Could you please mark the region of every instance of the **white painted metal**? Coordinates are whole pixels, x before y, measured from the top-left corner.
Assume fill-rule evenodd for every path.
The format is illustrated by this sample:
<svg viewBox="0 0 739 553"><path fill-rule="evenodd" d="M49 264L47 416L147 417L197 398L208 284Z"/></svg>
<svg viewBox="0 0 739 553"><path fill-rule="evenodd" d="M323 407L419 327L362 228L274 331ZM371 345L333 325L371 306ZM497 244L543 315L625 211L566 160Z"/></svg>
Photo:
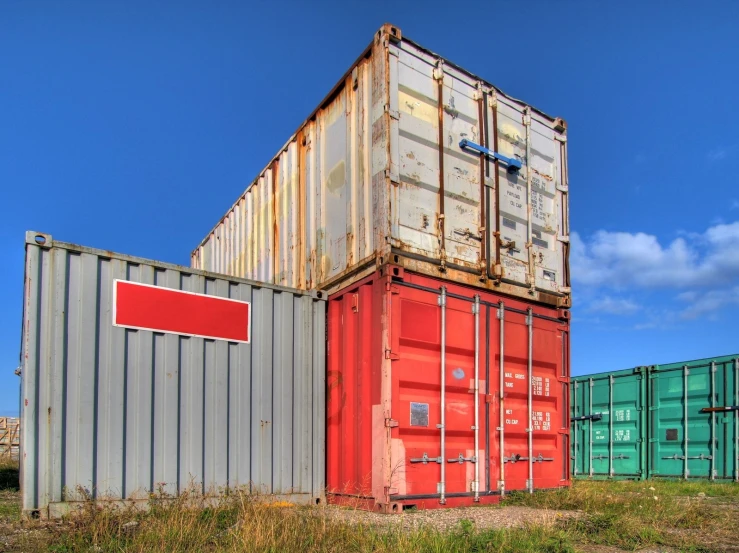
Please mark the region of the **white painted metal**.
<svg viewBox="0 0 739 553"><path fill-rule="evenodd" d="M495 87L405 38L396 27L384 26L373 43L316 110L282 148L192 254L191 263L196 268L302 289L340 287L360 278L378 262L387 262L393 254L415 260L415 268L438 276L441 262L468 275L470 284L481 285L494 278L494 266L503 270L497 291L549 303L568 305L570 292L567 264L568 228L568 191L565 124L499 92ZM459 148L462 139L483 144L523 163L520 171L511 173L474 152ZM481 221L481 200L486 202L487 221ZM492 189L487 200L480 197L484 185ZM487 263L485 279L479 276L481 260Z"/></svg>

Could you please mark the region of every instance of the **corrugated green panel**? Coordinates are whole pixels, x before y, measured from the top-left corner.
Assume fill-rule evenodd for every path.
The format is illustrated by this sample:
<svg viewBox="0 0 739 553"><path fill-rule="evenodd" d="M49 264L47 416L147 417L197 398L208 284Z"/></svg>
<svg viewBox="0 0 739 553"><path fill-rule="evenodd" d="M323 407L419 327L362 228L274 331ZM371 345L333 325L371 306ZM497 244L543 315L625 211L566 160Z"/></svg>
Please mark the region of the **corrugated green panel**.
<svg viewBox="0 0 739 553"><path fill-rule="evenodd" d="M646 434L647 428L645 416L646 400L646 377L642 368L571 378L571 462L573 476L599 478L640 478L646 476Z"/></svg>
<svg viewBox="0 0 739 553"><path fill-rule="evenodd" d="M704 408L729 408L739 406L739 355L735 355L649 367L649 427L650 431L649 456L649 477L729 479L739 480L739 411L730 409L723 412L702 412Z"/></svg>

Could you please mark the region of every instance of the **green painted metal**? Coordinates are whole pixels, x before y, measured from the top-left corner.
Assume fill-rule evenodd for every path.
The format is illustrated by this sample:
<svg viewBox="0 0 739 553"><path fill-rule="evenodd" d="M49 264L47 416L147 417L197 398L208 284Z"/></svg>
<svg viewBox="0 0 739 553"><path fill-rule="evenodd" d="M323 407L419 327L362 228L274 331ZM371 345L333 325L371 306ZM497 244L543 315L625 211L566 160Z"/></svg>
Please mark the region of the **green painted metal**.
<svg viewBox="0 0 739 553"><path fill-rule="evenodd" d="M739 481L739 354L671 364L648 366L614 372L572 377L570 385L571 399L571 474L577 478L689 478Z"/></svg>
<svg viewBox="0 0 739 553"><path fill-rule="evenodd" d="M644 369L638 368L571 378L571 464L573 477L628 479L645 478L647 469L646 456L647 427L644 416L646 404L646 375Z"/></svg>
<svg viewBox="0 0 739 553"><path fill-rule="evenodd" d="M739 355L649 367L649 478L676 478L729 479L739 481L739 411L730 409L739 406ZM725 411L704 412L703 408L730 408Z"/></svg>

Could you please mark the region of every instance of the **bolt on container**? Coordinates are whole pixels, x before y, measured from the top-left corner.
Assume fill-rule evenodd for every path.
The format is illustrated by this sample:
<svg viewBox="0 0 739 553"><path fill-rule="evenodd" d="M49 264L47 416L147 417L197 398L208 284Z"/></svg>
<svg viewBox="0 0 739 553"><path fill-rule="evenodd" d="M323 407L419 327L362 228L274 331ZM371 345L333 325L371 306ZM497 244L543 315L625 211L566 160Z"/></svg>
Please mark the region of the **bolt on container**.
<svg viewBox="0 0 739 553"><path fill-rule="evenodd" d="M387 512L398 512L410 507L429 508L495 502L508 491L558 488L569 484L569 377L569 311L532 304L478 289L405 271L402 267L389 266L328 297L327 444L327 489L329 501Z"/></svg>
<svg viewBox="0 0 739 553"><path fill-rule="evenodd" d="M152 493L175 495L187 490L208 495L236 488L286 496L291 501L312 503L325 497L325 300L308 293L56 241L48 234L28 233L26 241L25 284L21 364L21 489L23 510L27 515L60 516L83 500L146 502Z"/></svg>
<svg viewBox="0 0 739 553"><path fill-rule="evenodd" d="M405 37L397 26L385 25L316 109L288 140L192 253L191 264L196 268L301 289L339 290L389 263L414 271L557 307L570 306L568 184L566 123L509 96L495 86Z"/></svg>

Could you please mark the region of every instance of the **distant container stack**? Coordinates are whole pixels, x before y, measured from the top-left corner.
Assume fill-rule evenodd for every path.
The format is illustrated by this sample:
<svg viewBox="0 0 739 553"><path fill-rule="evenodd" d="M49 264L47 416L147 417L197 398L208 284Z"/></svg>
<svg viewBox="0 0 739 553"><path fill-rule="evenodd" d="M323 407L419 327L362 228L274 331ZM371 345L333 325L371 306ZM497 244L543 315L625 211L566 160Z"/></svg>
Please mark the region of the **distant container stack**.
<svg viewBox="0 0 739 553"><path fill-rule="evenodd" d="M399 28L385 24L349 70L192 253L194 268L295 288L328 291L327 486L330 500L391 512L412 506L426 508L496 501L505 491L553 488L569 485L569 309L570 303L567 146L566 124L504 94L496 87L404 37Z"/></svg>
<svg viewBox="0 0 739 553"><path fill-rule="evenodd" d="M575 377L571 378L572 473L575 478L615 478L620 479L669 478L739 481L739 354L665 365L644 366L626 370Z"/></svg>

